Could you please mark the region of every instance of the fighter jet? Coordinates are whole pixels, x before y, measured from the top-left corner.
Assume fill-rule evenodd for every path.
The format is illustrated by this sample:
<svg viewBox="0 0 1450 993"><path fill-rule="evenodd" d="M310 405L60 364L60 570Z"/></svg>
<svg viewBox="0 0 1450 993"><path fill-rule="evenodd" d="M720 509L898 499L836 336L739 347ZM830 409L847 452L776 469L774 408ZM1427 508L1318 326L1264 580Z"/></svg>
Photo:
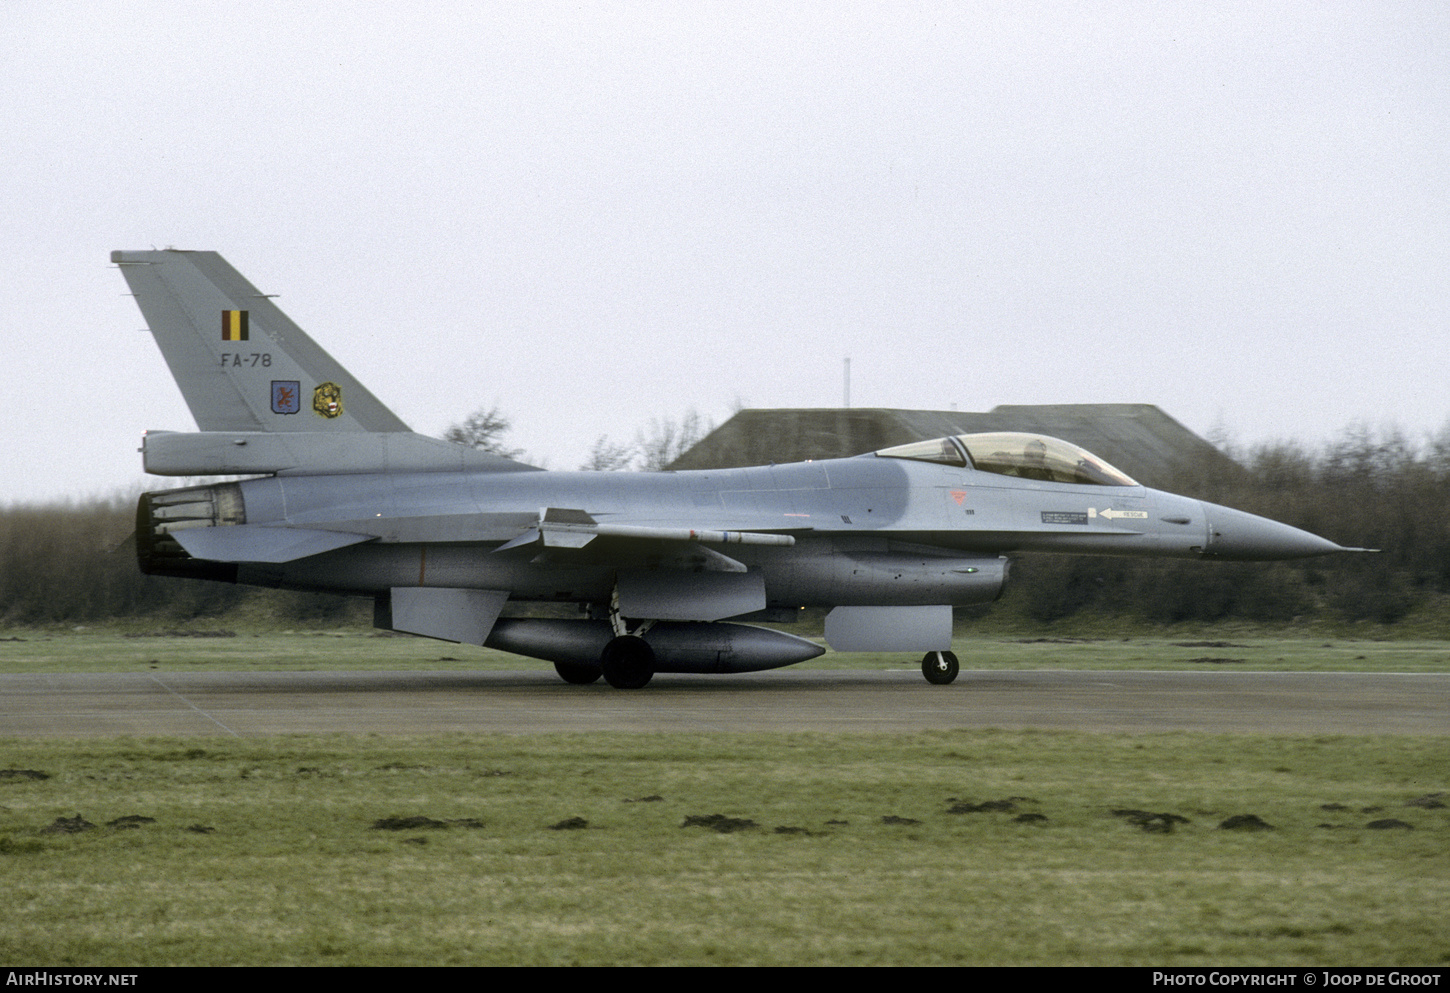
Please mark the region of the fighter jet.
<svg viewBox="0 0 1450 993"><path fill-rule="evenodd" d="M655 673L740 673L791 665L825 653L815 641L745 622L790 620L804 608L826 608L824 639L835 651L923 652L922 671L932 684L952 683L960 664L952 648L952 607L995 601L1008 578L1010 553L1041 552L1243 560L1290 559L1350 550L1324 538L1259 516L1145 487L1085 450L1059 439L1027 433L970 434L910 443L850 458L721 470L638 473L544 471L507 458L416 434L217 253L167 250L112 253L201 431L148 431L142 449L145 471L164 476L244 475L251 479L145 493L137 507L137 556L143 573L370 597L378 628L493 648L549 661L568 683L643 688ZM577 604L579 618L503 616L508 604Z"/></svg>

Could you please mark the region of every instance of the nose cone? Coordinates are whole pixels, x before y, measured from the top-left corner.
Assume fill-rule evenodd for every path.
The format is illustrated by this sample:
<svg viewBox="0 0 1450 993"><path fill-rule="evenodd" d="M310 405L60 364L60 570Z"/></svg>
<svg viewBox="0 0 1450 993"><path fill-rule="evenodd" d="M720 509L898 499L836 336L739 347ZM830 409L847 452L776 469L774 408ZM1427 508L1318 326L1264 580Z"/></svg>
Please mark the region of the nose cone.
<svg viewBox="0 0 1450 993"><path fill-rule="evenodd" d="M1306 531L1259 516L1210 503L1202 502L1208 523L1209 537L1203 553L1206 557L1246 561L1277 560L1310 557L1346 550L1342 546Z"/></svg>

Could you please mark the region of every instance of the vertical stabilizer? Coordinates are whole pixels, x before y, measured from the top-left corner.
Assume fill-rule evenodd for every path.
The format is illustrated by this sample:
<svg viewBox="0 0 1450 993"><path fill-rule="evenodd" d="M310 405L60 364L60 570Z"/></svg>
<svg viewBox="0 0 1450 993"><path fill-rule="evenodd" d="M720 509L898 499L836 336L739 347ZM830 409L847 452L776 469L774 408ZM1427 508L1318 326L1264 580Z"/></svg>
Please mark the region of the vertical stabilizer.
<svg viewBox="0 0 1450 993"><path fill-rule="evenodd" d="M201 431L261 432L406 432L410 429L216 252L168 251L113 251L111 260L118 264Z"/></svg>

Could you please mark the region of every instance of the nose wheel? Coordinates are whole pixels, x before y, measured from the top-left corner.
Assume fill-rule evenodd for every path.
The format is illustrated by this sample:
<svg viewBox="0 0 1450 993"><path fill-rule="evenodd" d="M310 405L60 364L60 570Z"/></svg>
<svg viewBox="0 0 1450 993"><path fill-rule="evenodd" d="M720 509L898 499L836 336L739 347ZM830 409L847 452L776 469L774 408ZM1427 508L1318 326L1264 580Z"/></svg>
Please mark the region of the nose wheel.
<svg viewBox="0 0 1450 993"><path fill-rule="evenodd" d="M946 685L954 681L959 671L959 662L957 656L951 651L927 652L922 661L922 672L928 682L937 685Z"/></svg>

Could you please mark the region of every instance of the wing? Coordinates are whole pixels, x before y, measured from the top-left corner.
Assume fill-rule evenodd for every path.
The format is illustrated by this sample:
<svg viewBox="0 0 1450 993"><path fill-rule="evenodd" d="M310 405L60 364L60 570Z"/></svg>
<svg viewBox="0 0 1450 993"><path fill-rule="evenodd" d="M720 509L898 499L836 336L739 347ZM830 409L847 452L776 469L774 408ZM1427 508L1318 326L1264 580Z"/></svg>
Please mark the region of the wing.
<svg viewBox="0 0 1450 993"><path fill-rule="evenodd" d="M537 524L495 550L500 552L533 545L547 548L583 549L601 537L630 541L656 541L690 543L792 546L796 538L787 533L747 530L733 530L602 523L583 510L559 508L544 508L540 513Z"/></svg>

